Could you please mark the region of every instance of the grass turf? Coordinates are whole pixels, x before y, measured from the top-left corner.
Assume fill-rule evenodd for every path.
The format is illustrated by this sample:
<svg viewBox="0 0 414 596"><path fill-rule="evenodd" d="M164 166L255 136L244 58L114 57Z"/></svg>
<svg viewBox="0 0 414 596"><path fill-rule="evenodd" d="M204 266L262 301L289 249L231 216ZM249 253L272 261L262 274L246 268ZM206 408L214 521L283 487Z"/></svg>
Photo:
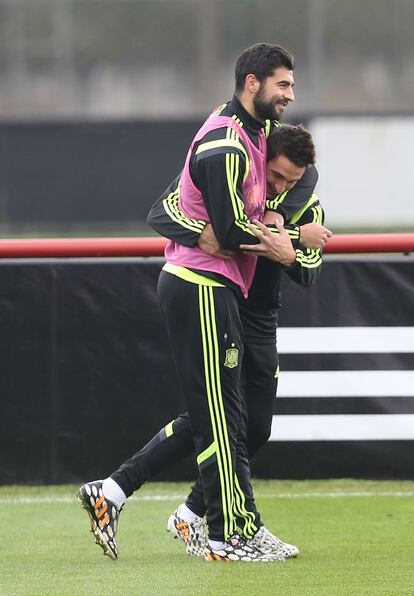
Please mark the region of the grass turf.
<svg viewBox="0 0 414 596"><path fill-rule="evenodd" d="M0 595L112 594L117 595L228 595L341 596L378 595L414 595L414 482L378 482L347 480L333 481L256 481L254 485L258 506L267 525L282 538L299 546L302 552L299 559L273 563L208 563L201 559L186 556L182 545L165 532L166 519L188 490L188 484L149 484L129 501L121 516L118 540L120 559L115 562L103 556L88 530L90 522L74 497L77 486L42 487L0 487L1 534L0 549Z"/></svg>

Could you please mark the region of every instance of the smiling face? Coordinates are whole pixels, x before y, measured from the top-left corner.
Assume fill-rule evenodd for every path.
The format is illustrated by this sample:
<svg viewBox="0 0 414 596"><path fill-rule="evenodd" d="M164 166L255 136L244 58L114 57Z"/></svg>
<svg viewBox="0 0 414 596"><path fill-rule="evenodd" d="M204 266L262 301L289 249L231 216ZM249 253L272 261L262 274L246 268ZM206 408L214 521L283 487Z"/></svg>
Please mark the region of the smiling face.
<svg viewBox="0 0 414 596"><path fill-rule="evenodd" d="M290 101L294 101L294 94L293 90L294 82L293 72L283 67L274 70L273 74L265 79L260 85L255 96L253 98L253 105L258 119L263 121L267 119L273 120L279 119Z"/></svg>
<svg viewBox="0 0 414 596"><path fill-rule="evenodd" d="M267 192L267 196L272 198L277 195L286 191L290 190L303 175L306 169L307 168L297 166L284 155L280 154L267 162L266 170Z"/></svg>

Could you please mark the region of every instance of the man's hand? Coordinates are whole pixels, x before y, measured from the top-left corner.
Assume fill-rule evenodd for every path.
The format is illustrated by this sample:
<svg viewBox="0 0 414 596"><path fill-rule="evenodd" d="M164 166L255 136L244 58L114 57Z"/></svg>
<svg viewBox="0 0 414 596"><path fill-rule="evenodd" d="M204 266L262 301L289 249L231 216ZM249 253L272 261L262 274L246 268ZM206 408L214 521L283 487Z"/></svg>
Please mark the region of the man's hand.
<svg viewBox="0 0 414 596"><path fill-rule="evenodd" d="M305 248L310 249L319 249L324 247L328 239L332 237L332 233L329 229L322 225L317 223L311 223L300 226L300 239L299 243Z"/></svg>
<svg viewBox="0 0 414 596"><path fill-rule="evenodd" d="M275 224L280 234L274 234L264 225L260 222L256 220L255 225L249 224L249 227L254 234L259 239L260 243L255 245L248 245L244 244L240 245L240 249L247 253L265 257L273 261L279 262L286 267L290 267L296 261L296 253L292 245L290 238L280 222L275 221Z"/></svg>
<svg viewBox="0 0 414 596"><path fill-rule="evenodd" d="M198 240L197 245L201 250L207 254L226 260L231 259L234 254L232 251L223 249L219 243L212 228L211 224L206 224Z"/></svg>

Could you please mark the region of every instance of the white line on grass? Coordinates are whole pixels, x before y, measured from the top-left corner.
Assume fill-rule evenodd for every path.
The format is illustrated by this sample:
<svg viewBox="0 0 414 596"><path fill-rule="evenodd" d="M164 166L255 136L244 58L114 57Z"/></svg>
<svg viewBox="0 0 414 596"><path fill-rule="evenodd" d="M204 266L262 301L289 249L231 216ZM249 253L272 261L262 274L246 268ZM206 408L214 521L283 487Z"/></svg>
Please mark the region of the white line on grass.
<svg viewBox="0 0 414 596"><path fill-rule="evenodd" d="M326 498L360 497L414 497L414 491L404 491L400 492L386 491L384 492L333 492L329 493L319 492L297 493L265 493L267 494L256 493L255 497L261 499L267 499L271 498L276 499ZM63 497L56 495L51 496L26 498L27 497L0 497L0 505L27 504L36 504L63 503L72 504L77 502L76 497ZM152 501L178 501L183 499L187 496L183 494L177 494L173 495L153 495L133 496L128 499L129 502Z"/></svg>

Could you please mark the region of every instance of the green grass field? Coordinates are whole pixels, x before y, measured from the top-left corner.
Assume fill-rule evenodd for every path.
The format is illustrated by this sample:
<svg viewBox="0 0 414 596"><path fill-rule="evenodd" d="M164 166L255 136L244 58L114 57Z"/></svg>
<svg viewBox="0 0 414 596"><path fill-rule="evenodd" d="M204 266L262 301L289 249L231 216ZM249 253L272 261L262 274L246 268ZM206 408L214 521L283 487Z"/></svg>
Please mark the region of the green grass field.
<svg viewBox="0 0 414 596"><path fill-rule="evenodd" d="M188 484L153 483L147 486L128 502L121 516L118 538L121 559L115 562L102 555L89 532L89 520L74 496L77 486L30 487L0 487L1 534L0 551L0 594L10 596L23 594L38 595L171 595L261 595L305 596L414 595L414 482L377 482L346 480L327 481L256 481L254 485L258 506L267 525L282 538L299 546L302 552L296 560L267 563L208 563L201 559L187 556L181 543L172 539L165 529L166 518L188 491Z"/></svg>

